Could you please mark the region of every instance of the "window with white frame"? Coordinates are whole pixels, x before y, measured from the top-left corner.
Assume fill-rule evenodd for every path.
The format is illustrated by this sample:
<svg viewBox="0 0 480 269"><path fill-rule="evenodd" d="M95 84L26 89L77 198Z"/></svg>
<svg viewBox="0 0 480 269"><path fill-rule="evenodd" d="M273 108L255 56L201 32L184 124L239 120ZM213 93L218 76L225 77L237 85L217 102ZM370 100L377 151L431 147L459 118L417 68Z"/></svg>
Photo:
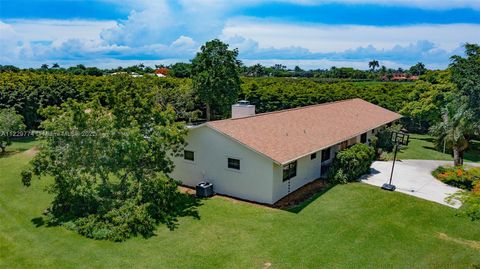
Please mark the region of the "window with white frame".
<svg viewBox="0 0 480 269"><path fill-rule="evenodd" d="M295 162L292 162L283 166L283 181L286 181L296 176L297 170L297 161L293 161Z"/></svg>

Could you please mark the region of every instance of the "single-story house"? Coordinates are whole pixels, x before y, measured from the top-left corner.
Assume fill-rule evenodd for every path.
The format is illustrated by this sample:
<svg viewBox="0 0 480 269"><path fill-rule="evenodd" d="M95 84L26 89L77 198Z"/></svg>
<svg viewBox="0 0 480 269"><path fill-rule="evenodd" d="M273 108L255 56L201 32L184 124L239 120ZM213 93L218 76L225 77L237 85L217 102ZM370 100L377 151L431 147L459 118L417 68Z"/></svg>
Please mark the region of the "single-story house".
<svg viewBox="0 0 480 269"><path fill-rule="evenodd" d="M356 143L369 143L369 137L379 129L399 119L401 115L360 99L345 100L255 115L255 107L244 101L232 106L232 118L224 120L212 121L195 126L189 126L189 132L187 136L187 145L182 156L174 158L175 167L171 176L188 186L193 186L205 180L214 184L214 192L261 203L271 204L306 184L323 176L337 151Z"/></svg>

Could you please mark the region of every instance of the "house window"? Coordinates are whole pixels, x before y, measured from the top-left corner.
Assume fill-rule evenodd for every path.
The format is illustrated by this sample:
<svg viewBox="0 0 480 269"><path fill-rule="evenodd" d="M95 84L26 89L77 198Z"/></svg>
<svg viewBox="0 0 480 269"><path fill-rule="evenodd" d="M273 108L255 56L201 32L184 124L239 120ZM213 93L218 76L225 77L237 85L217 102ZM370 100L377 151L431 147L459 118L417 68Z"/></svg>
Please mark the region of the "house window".
<svg viewBox="0 0 480 269"><path fill-rule="evenodd" d="M239 159L229 158L228 159L228 168L238 170L240 170L240 161Z"/></svg>
<svg viewBox="0 0 480 269"><path fill-rule="evenodd" d="M372 129L372 134L375 134L375 129Z"/></svg>
<svg viewBox="0 0 480 269"><path fill-rule="evenodd" d="M316 159L317 156L316 153L312 153L314 154L311 154L311 160Z"/></svg>
<svg viewBox="0 0 480 269"><path fill-rule="evenodd" d="M361 135L361 143L366 143L367 141L367 133L365 133Z"/></svg>
<svg viewBox="0 0 480 269"><path fill-rule="evenodd" d="M322 162L328 161L330 159L331 153L331 148L327 148L327 149L322 150Z"/></svg>
<svg viewBox="0 0 480 269"><path fill-rule="evenodd" d="M296 176L297 168L297 161L295 161L293 162L283 166L283 181L286 181Z"/></svg>
<svg viewBox="0 0 480 269"><path fill-rule="evenodd" d="M194 152L192 151L184 150L184 158L185 160L194 161Z"/></svg>

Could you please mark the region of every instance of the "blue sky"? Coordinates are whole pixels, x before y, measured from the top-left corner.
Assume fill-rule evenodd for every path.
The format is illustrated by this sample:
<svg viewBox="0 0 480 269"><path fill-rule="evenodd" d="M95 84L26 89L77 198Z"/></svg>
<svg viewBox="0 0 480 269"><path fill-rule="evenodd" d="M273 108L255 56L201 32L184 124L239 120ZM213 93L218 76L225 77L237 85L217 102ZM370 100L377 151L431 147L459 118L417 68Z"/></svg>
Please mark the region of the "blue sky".
<svg viewBox="0 0 480 269"><path fill-rule="evenodd" d="M44 63L52 64L56 62L65 67L81 63L89 66L112 67L142 63L149 65L190 60L205 41L215 38L219 38L240 50L240 58L248 65L258 63L269 65L281 63L292 67L296 65L306 68L328 68L332 66L348 66L367 69L369 60L376 59L388 67L407 67L420 61L432 68L443 68L447 66L451 55L462 53L462 45L466 42L480 43L480 0L275 0L180 0L176 1L162 0L28 0L0 0L0 64L12 64L24 67L38 66Z"/></svg>

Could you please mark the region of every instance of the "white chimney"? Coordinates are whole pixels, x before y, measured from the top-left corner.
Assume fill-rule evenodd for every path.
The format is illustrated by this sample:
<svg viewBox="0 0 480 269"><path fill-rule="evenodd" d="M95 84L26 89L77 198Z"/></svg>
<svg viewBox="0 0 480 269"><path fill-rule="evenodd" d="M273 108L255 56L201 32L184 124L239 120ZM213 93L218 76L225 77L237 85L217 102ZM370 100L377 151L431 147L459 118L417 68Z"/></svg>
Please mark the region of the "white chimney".
<svg viewBox="0 0 480 269"><path fill-rule="evenodd" d="M255 115L255 105L250 105L249 101L244 100L240 100L237 104L232 105L232 119L241 118Z"/></svg>

